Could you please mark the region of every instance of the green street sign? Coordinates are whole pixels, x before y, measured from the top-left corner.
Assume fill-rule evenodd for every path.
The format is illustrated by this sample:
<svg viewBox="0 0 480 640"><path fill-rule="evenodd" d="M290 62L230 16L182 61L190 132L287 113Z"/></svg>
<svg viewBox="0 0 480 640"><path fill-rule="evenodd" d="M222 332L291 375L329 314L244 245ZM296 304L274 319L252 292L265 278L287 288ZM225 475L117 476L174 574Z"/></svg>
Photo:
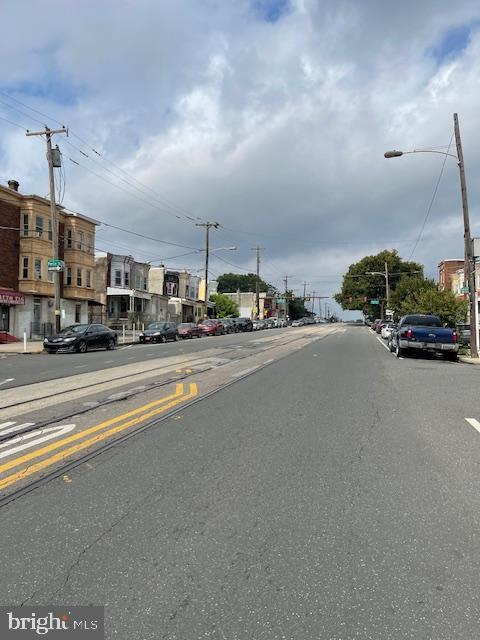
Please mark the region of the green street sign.
<svg viewBox="0 0 480 640"><path fill-rule="evenodd" d="M380 303L380 301L378 300L370 300L370 304L375 305L379 305Z"/></svg>
<svg viewBox="0 0 480 640"><path fill-rule="evenodd" d="M64 263L62 260L58 259L51 259L49 260L48 261L48 271L56 271L60 272L64 270Z"/></svg>
<svg viewBox="0 0 480 640"><path fill-rule="evenodd" d="M469 288L467 287L462 287L460 290L461 293L469 293Z"/></svg>
<svg viewBox="0 0 480 640"><path fill-rule="evenodd" d="M277 298L277 303L282 304L286 303L285 302L285 299L283 298Z"/></svg>

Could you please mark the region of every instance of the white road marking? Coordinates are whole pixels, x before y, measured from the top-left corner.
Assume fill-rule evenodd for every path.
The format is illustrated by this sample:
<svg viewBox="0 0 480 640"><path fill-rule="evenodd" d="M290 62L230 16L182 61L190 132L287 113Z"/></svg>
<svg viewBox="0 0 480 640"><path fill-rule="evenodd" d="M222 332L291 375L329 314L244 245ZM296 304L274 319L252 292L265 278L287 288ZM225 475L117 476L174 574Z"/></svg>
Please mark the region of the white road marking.
<svg viewBox="0 0 480 640"><path fill-rule="evenodd" d="M465 418L466 421L475 429L480 433L480 422L477 420L473 418Z"/></svg>
<svg viewBox="0 0 480 640"><path fill-rule="evenodd" d="M134 345L133 344L126 346L122 347L122 350L124 350L132 348Z"/></svg>
<svg viewBox="0 0 480 640"><path fill-rule="evenodd" d="M247 374L252 372L259 368L259 365L256 365L256 366L240 371L236 373L231 376L233 378L240 377Z"/></svg>
<svg viewBox="0 0 480 640"><path fill-rule="evenodd" d="M113 360L107 360L103 362L105 363L103 364L107 364L112 363L115 361Z"/></svg>
<svg viewBox="0 0 480 640"><path fill-rule="evenodd" d="M21 435L6 442L0 444L0 459L12 455L21 451L65 434L70 432L75 428L75 424L67 424L69 425L54 426ZM9 449L11 445L20 443L24 443ZM1 449L7 449L2 452ZM27 440L31 440L28 442L24 442ZM37 438L33 440L32 438Z"/></svg>
<svg viewBox="0 0 480 640"><path fill-rule="evenodd" d="M262 364L266 365L274 361L274 359L272 358L270 359L269 359L263 362L265 363Z"/></svg>
<svg viewBox="0 0 480 640"><path fill-rule="evenodd" d="M16 423L11 421L0 424L0 431L2 436L6 434L15 432L27 427L32 426L36 423L24 423L13 427Z"/></svg>
<svg viewBox="0 0 480 640"><path fill-rule="evenodd" d="M15 380L15 378L8 378L0 382L0 386L1 385L11 382Z"/></svg>
<svg viewBox="0 0 480 640"><path fill-rule="evenodd" d="M377 336L376 337L376 338L380 343L385 348L390 352L390 350L388 346L384 343L383 339L382 339Z"/></svg>
<svg viewBox="0 0 480 640"><path fill-rule="evenodd" d="M79 369L80 368L84 368L88 366L89 365L83 364L85 365L77 365L73 368Z"/></svg>
<svg viewBox="0 0 480 640"><path fill-rule="evenodd" d="M133 355L132 357L128 357L127 360L134 360L135 358Z"/></svg>

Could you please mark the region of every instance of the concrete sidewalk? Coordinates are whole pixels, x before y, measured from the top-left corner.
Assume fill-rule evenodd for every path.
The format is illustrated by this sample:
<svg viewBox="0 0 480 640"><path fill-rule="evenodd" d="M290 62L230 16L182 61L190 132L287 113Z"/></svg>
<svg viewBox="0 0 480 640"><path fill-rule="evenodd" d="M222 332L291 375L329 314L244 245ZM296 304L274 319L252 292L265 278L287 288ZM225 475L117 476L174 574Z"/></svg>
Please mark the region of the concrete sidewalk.
<svg viewBox="0 0 480 640"><path fill-rule="evenodd" d="M475 365L479 365L480 363L480 358L473 358L469 356L464 355L460 355L459 357L459 361L466 363Z"/></svg>

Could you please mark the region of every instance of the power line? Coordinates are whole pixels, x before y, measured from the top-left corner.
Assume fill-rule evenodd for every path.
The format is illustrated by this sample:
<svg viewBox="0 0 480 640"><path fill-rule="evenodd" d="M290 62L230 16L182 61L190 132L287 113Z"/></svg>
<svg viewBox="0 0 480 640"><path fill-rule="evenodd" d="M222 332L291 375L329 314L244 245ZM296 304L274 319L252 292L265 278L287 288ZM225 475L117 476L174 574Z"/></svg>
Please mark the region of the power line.
<svg viewBox="0 0 480 640"><path fill-rule="evenodd" d="M413 248L410 254L409 259L410 261L414 253L421 238L427 221L434 203L439 186L443 175L448 155L445 155L441 169L437 180L435 186L428 208L419 233ZM453 132L448 147L447 152L448 154L453 140L454 134Z"/></svg>

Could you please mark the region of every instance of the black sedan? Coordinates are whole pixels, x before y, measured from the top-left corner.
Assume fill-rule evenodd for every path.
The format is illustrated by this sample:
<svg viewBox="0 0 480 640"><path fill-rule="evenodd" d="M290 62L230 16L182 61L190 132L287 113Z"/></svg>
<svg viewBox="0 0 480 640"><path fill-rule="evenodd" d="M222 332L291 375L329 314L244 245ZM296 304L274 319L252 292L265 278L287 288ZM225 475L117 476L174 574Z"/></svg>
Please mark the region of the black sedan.
<svg viewBox="0 0 480 640"><path fill-rule="evenodd" d="M158 322L154 323L151 323L144 331L139 334L139 340L141 343L152 342L165 342L168 340L174 341L178 339L177 330L177 325L172 322Z"/></svg>
<svg viewBox="0 0 480 640"><path fill-rule="evenodd" d="M48 353L67 352L76 352L85 353L88 349L105 348L108 350L114 349L117 343L117 334L106 326L101 324L75 324L63 329L56 335L44 339L44 351Z"/></svg>

